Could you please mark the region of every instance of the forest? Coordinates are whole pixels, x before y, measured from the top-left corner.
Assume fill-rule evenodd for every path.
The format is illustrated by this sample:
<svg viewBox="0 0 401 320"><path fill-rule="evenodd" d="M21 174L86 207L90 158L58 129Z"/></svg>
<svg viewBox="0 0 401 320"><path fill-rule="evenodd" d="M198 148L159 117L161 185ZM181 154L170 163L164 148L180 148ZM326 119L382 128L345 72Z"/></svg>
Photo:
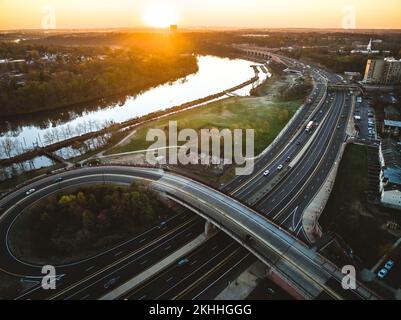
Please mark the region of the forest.
<svg viewBox="0 0 401 320"><path fill-rule="evenodd" d="M13 228L11 239L15 246L22 248L29 247L30 255L42 258L73 255L88 251L98 250L139 233L156 224L171 215L173 211L165 206L159 199L157 194L143 185L135 183L128 187L121 187L110 185L102 185L87 187L83 187L72 192L52 195L38 203L22 215L18 222ZM20 234L24 234L23 240Z"/></svg>
<svg viewBox="0 0 401 320"><path fill-rule="evenodd" d="M184 77L198 70L196 56L170 53L147 54L128 49L90 48L86 51L82 48L72 49L53 47L34 47L29 50L25 48L27 63L13 72L0 75L0 116L9 116L32 113L64 107L124 93L134 95L149 88ZM3 45L0 51L0 58L14 53L18 57L18 51L10 49Z"/></svg>

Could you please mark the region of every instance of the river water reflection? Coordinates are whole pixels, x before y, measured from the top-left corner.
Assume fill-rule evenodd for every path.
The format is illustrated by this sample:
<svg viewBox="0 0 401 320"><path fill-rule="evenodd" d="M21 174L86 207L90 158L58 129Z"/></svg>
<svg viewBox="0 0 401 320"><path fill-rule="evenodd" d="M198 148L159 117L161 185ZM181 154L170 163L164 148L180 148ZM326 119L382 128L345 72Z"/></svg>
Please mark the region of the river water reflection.
<svg viewBox="0 0 401 320"><path fill-rule="evenodd" d="M67 110L59 110L52 114L47 112L33 116L27 116L22 119L8 121L2 124L0 142L7 140L17 146L19 150L13 150L12 154L20 153L22 149L30 149L35 144L44 145L87 132L97 130L104 126L107 121L120 122L195 100L226 90L246 81L254 76L253 63L249 61L237 59L233 60L211 56L198 56L199 71L182 79L150 89L138 95L125 97L116 103L116 99L111 103L103 101L103 105L89 106L82 111L82 107L74 111L75 107ZM238 95L248 95L251 87L248 86L234 93ZM0 149L0 158L8 157Z"/></svg>

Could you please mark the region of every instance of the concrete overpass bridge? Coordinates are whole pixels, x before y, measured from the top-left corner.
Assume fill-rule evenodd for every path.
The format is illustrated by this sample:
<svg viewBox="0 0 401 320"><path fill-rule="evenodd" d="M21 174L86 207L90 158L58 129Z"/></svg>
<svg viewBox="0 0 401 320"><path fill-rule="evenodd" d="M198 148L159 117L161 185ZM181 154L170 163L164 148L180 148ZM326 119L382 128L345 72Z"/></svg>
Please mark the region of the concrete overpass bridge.
<svg viewBox="0 0 401 320"><path fill-rule="evenodd" d="M265 264L268 268L268 277L285 289L297 299L379 299L379 297L369 290L362 284L358 282L356 290L343 290L341 283L344 276L336 266L293 236L245 205L222 193L200 183L177 175L159 171L160 178L153 183L155 189L201 216L244 246Z"/></svg>
<svg viewBox="0 0 401 320"><path fill-rule="evenodd" d="M105 182L120 184L129 184L137 180L149 182L154 189L206 219L208 224L212 224L230 236L251 252L267 266L269 278L285 289L293 296L298 299L381 299L377 295L366 288L362 283L358 282L356 290L344 290L341 285L344 276L336 266L315 251L281 228L244 204L221 192L194 180L158 169L126 167L93 167L69 171L56 176L48 177L19 190L1 200L0 205L6 210L0 220L0 231L5 236L0 246L2 257L0 264L2 270L26 276L37 277L40 272L38 266L23 263L12 255L8 245L8 230L19 215L24 209L40 199L64 188L69 188L83 184ZM27 198L24 193L31 188L36 188L37 192ZM55 186L54 181L58 177L62 177L63 181ZM62 273L68 273L67 265Z"/></svg>
<svg viewBox="0 0 401 320"><path fill-rule="evenodd" d="M355 92L359 92L362 94L363 94L367 91L366 90L362 85L354 84L331 84L329 85L328 86L328 90L348 91L351 90Z"/></svg>
<svg viewBox="0 0 401 320"><path fill-rule="evenodd" d="M264 49L259 47L239 46L234 46L248 56L263 59L271 59L276 62L279 63L286 65L288 67L292 67L293 65L290 61L290 59L286 59L275 54L275 53L279 51L281 49Z"/></svg>
<svg viewBox="0 0 401 320"><path fill-rule="evenodd" d="M226 233L255 255L259 259L266 264L270 278L298 299L376 299L380 298L359 282L356 289L351 291L342 289L341 283L343 275L337 267L293 236L245 205L223 193L191 179L158 169L125 167L94 167L68 171L56 176L48 177L23 188L1 200L0 205L6 210L0 221L0 230L5 236L0 247L2 255L0 263L0 269L29 276L37 277L40 269L36 266L23 263L13 256L8 246L7 232L14 221L23 210L39 199L51 194L62 188L69 188L78 185L105 181L120 184L129 184L137 180L150 182L154 189L160 192L170 199L186 207L207 220L207 224L212 224ZM25 191L35 187L38 191L31 196L25 197ZM63 181L55 186L53 182L56 177L62 177ZM67 266L63 273L68 272Z"/></svg>

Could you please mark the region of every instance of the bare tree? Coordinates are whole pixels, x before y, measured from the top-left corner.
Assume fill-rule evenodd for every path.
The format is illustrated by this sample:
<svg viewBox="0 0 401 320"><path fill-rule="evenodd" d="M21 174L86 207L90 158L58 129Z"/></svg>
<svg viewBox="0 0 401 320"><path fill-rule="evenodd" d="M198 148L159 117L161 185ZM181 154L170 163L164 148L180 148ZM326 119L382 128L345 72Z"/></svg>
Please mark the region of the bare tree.
<svg viewBox="0 0 401 320"><path fill-rule="evenodd" d="M14 153L15 149L15 144L13 140L11 138L7 137L1 140L1 145L2 153L6 155L6 157L10 158Z"/></svg>
<svg viewBox="0 0 401 320"><path fill-rule="evenodd" d="M53 136L51 132L50 131L46 131L43 136L44 141L46 145L54 144L53 143Z"/></svg>

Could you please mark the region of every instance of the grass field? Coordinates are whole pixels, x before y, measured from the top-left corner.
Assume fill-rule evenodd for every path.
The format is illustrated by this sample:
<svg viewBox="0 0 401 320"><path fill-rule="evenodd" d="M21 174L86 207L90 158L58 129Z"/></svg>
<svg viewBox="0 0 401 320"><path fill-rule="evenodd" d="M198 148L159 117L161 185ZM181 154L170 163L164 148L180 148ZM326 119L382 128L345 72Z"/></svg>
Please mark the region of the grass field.
<svg viewBox="0 0 401 320"><path fill-rule="evenodd" d="M153 142L146 142L146 135L149 129L161 129L168 133L168 121L177 121L179 130L186 128L191 128L197 131L204 129L211 129L215 128L220 130L225 129L255 129L255 155L264 150L275 138L303 102L303 100L299 100L284 102L280 102L274 99L269 99L266 97L233 97L180 113L161 120L155 121L148 124L137 129L136 133L130 141L124 145L116 147L108 153L111 154L142 150L148 148Z"/></svg>
<svg viewBox="0 0 401 320"><path fill-rule="evenodd" d="M146 142L146 135L149 129L163 129L167 134L169 121L177 121L178 129L190 128L198 131L202 129L231 129L254 129L255 133L254 148L254 154L257 155L270 145L303 103L305 98L311 90L311 79L305 81L310 87L304 86L302 99L299 94L296 98L287 98L284 102L277 94L295 85L297 77L292 75L274 76L261 84L249 97L232 97L179 113L138 127L132 136L105 154L112 154L127 153L146 149L154 142ZM220 166L190 165L180 165L174 169L217 187L230 181L235 175L235 166L231 165ZM137 161L141 164L141 156L136 155L117 155L107 162L128 163ZM221 154L223 154L223 144L221 144ZM178 142L179 146L186 142Z"/></svg>
<svg viewBox="0 0 401 320"><path fill-rule="evenodd" d="M388 247L393 241L392 237L386 232L380 229L381 223L371 211L367 202L365 194L368 187L367 146L351 145L347 145L340 167L333 191L321 218L320 223L325 231L332 230L344 238L344 239L362 259L366 263L371 266L383 255Z"/></svg>

